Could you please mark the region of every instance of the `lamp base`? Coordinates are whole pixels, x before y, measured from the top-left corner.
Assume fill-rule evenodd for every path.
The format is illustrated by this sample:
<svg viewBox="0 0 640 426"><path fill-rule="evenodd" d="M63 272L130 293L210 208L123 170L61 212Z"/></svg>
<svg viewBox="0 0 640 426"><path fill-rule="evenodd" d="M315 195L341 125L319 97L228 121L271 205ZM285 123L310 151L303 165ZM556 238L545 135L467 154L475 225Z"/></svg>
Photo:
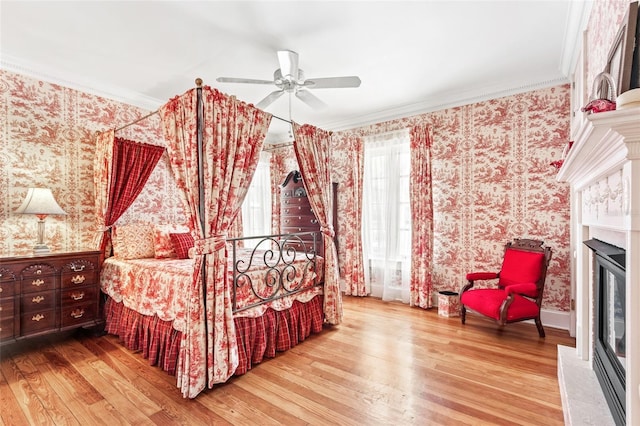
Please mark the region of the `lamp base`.
<svg viewBox="0 0 640 426"><path fill-rule="evenodd" d="M48 246L44 244L37 244L34 248L33 250L34 254L43 254L50 253L50 250Z"/></svg>

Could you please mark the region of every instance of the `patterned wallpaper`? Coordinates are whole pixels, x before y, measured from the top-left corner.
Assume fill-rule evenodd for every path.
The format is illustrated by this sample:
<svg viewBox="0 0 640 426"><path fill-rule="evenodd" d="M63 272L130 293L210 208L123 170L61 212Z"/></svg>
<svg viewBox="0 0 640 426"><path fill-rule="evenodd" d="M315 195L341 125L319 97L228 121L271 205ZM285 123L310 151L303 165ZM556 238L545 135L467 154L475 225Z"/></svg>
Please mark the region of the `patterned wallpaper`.
<svg viewBox="0 0 640 426"><path fill-rule="evenodd" d="M30 215L19 215L12 213L21 203L29 187L38 186L51 188L54 196L67 215L63 216L51 216L46 219L46 242L53 251L72 251L94 248L95 227L94 222L93 166L96 132L123 125L149 113L132 106L6 71L0 69L0 205L0 256L13 256L31 254L36 241L37 218ZM181 203L172 186L166 158L156 169L150 179L152 185L120 221L125 222L144 213L150 221L172 221L181 215ZM117 135L142 142L163 144L159 126L159 119L156 115L118 132Z"/></svg>
<svg viewBox="0 0 640 426"><path fill-rule="evenodd" d="M499 269L505 242L517 237L528 237L544 240L554 251L548 274L544 308L555 310L568 310L570 296L569 221L569 189L567 184L555 182L556 169L550 166L551 161L560 158L569 133L569 86L565 85L387 122L334 134L333 152L334 177L340 184L339 215L341 223L352 223L356 213L350 207L354 201L349 199L352 165L352 145L355 137L395 130L424 122L433 126L432 164L434 215L434 288L459 290L468 271L495 271ZM352 225L341 226L340 245L357 236Z"/></svg>

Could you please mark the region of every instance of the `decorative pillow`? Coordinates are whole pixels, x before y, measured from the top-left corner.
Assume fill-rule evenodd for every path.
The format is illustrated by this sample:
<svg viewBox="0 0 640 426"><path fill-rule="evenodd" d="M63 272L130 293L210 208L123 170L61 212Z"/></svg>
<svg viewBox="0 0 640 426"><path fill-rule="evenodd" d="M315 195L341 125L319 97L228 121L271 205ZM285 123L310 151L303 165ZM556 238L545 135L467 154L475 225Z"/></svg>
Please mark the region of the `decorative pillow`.
<svg viewBox="0 0 640 426"><path fill-rule="evenodd" d="M176 224L165 224L161 225L154 225L154 248L155 258L176 258L176 253L173 247L172 241L170 237L170 233L182 233L190 231L187 226Z"/></svg>
<svg viewBox="0 0 640 426"><path fill-rule="evenodd" d="M189 251L194 245L194 239L191 233L170 233L171 242L177 258L181 259L185 259L189 258Z"/></svg>
<svg viewBox="0 0 640 426"><path fill-rule="evenodd" d="M114 255L116 258L125 259L154 258L153 225L149 223L136 223L117 226L113 226L112 240Z"/></svg>

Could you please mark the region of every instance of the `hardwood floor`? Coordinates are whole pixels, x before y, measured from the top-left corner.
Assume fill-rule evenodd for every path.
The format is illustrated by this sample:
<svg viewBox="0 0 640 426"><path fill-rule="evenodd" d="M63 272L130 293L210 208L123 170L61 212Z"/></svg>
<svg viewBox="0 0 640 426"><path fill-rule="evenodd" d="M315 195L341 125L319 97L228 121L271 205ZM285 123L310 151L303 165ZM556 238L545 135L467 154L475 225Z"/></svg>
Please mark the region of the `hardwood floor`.
<svg viewBox="0 0 640 426"><path fill-rule="evenodd" d="M251 371L203 393L193 400L184 400L175 385L175 378L148 364L140 355L124 348L114 336L91 337L85 333L29 340L0 349L0 425L155 424L159 425L180 424L297 425L312 424L367 425L562 425L563 417L557 379L557 344L575 346L575 341L564 331L546 328L547 339L539 339L534 324L511 324L500 331L495 324L472 313L468 314L466 326L461 325L459 318L438 317L437 309L425 310L368 298L344 297L344 323L313 336L291 350L254 367Z"/></svg>

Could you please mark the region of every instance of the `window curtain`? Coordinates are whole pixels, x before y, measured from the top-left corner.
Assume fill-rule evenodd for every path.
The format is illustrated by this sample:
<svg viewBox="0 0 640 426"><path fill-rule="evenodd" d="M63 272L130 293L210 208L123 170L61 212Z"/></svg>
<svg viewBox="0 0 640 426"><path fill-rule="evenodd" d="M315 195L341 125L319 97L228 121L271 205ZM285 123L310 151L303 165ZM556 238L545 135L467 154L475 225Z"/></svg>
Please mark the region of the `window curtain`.
<svg viewBox="0 0 640 426"><path fill-rule="evenodd" d="M345 294L355 296L367 296L369 292L365 283L363 252L362 241L360 230L362 229L362 217L364 158L364 147L362 138L354 135L348 139L349 145L349 151L353 153L353 166L351 170L350 185L343 185L343 187L350 187L353 192L351 196L353 203L349 208L353 210L346 217L353 217L354 221L341 228L340 236L348 238L341 239L341 247L344 240L347 247L343 252L343 260L341 265Z"/></svg>
<svg viewBox="0 0 640 426"><path fill-rule="evenodd" d="M409 130L405 130L367 137L364 144L363 215L362 228L366 284L372 295L387 301L399 301L410 304L411 246L411 224L409 190L410 159Z"/></svg>
<svg viewBox="0 0 640 426"><path fill-rule="evenodd" d="M207 386L211 388L216 383L225 382L234 372L239 362L231 304L231 291L227 277L226 235L241 206L257 164L271 118L270 114L206 86L201 89L193 89L178 97L172 99L160 109L163 130L168 143L169 159L179 187L185 191L190 219L194 227L195 251L196 255L193 280L185 319L187 332L183 333L180 350L180 360L177 370L177 382L184 396L193 398ZM201 127L202 131L202 170L198 165L198 90L202 93ZM199 171L202 176L201 186L199 180ZM201 216L200 205L205 208ZM200 196L200 186L204 199Z"/></svg>
<svg viewBox="0 0 640 426"><path fill-rule="evenodd" d="M341 324L343 315L336 247L334 241L334 230L332 224L332 188L329 165L330 132L322 130L310 125L300 125L292 123L294 138L294 148L310 204L319 221L323 237L325 265L324 310L326 320L331 324Z"/></svg>
<svg viewBox="0 0 640 426"><path fill-rule="evenodd" d="M101 250L101 256L104 256L104 252L107 245L105 232L109 229L106 226L106 217L109 200L109 191L111 176L113 148L113 143L115 136L115 130L109 130L96 135L96 150L94 160L94 192L96 237L95 243L95 247Z"/></svg>
<svg viewBox="0 0 640 426"><path fill-rule="evenodd" d="M434 237L433 226L433 210L431 164L431 151L432 139L431 128L424 124L412 128L410 133L411 145L411 168L410 189L412 228L412 234L411 251L412 255L411 282L411 305L426 308L432 307L432 283L433 241Z"/></svg>
<svg viewBox="0 0 640 426"><path fill-rule="evenodd" d="M242 213L244 229L242 234L247 237L270 235L272 222L272 204L270 172L270 164L271 154L268 152L261 152L260 159L252 180L246 197L242 205ZM245 246L253 246L261 241L257 239L245 241Z"/></svg>
<svg viewBox="0 0 640 426"><path fill-rule="evenodd" d="M105 230L110 228L135 200L142 190L165 150L165 147L139 143L121 138L115 137L113 131L102 133L98 138L97 145L96 164L98 172L95 176L100 177L100 182L93 181L96 186L96 210L101 222L101 229ZM109 243L109 233L103 234L100 243L101 254L104 252Z"/></svg>

